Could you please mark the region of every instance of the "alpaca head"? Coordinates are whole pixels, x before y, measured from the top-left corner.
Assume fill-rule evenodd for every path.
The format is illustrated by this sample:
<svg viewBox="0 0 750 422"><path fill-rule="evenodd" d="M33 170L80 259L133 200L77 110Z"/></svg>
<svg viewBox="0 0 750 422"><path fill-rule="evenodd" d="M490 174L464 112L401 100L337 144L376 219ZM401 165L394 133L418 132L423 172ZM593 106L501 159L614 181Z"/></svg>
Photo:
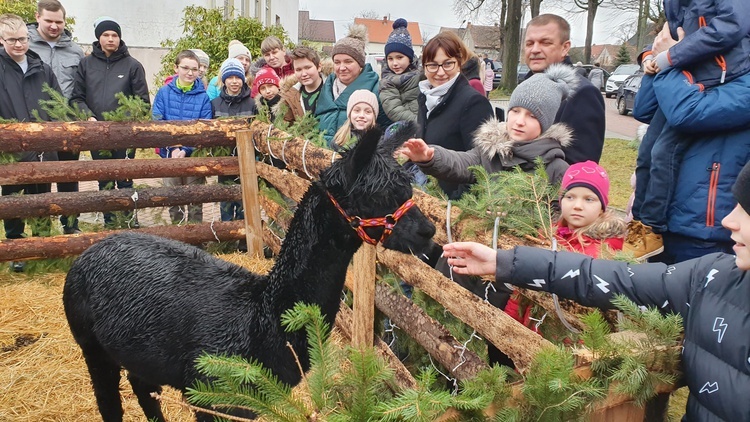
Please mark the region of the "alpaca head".
<svg viewBox="0 0 750 422"><path fill-rule="evenodd" d="M348 216L367 219L384 217L395 213L412 195L411 176L393 157L395 152L406 140L415 135L417 127L413 122L396 124L381 140L381 131L377 128L367 131L352 149L342 152L342 159L337 161L321 175L321 181L331 196L337 201ZM435 227L415 204L396 223L392 232L382 244L386 248L414 254L425 252L432 244L431 239L435 232ZM365 233L372 239L380 239L385 229L381 226L364 228Z"/></svg>

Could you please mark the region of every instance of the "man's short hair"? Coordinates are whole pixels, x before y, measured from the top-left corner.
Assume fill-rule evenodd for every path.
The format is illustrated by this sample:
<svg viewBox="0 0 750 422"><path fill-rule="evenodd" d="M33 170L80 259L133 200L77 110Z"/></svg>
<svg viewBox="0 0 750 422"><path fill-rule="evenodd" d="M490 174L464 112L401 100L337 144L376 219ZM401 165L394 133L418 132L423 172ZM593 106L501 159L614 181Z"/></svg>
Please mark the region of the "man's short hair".
<svg viewBox="0 0 750 422"><path fill-rule="evenodd" d="M560 37L560 41L564 43L565 42L570 40L570 25L565 19L560 16L553 14L542 14L537 16L530 20L527 26L544 26L548 24L553 23L557 25L559 30Z"/></svg>
<svg viewBox="0 0 750 422"><path fill-rule="evenodd" d="M262 55L275 49L285 49L280 39L274 36L268 36L262 41L261 45L261 49Z"/></svg>
<svg viewBox="0 0 750 422"><path fill-rule="evenodd" d="M307 59L314 63L316 67L320 67L320 57L318 53L314 49L305 46L301 46L296 48L292 51L291 56L292 60L301 59Z"/></svg>
<svg viewBox="0 0 750 422"><path fill-rule="evenodd" d="M17 32L21 28L26 28L26 24L22 18L17 15L13 14L2 14L0 17L0 35Z"/></svg>
<svg viewBox="0 0 750 422"><path fill-rule="evenodd" d="M44 10L52 12L62 11L64 19L66 16L66 10L58 0L39 0L37 8L37 12L40 16Z"/></svg>

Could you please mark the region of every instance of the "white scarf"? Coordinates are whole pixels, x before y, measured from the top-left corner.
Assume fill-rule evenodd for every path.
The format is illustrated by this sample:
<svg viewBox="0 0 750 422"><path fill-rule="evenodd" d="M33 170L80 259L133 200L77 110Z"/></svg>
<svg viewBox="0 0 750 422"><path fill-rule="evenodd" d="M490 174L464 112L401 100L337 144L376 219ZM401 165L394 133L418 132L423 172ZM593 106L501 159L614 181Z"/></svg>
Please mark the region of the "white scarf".
<svg viewBox="0 0 750 422"><path fill-rule="evenodd" d="M334 100L337 100L340 95L340 94L349 86L341 82L339 78L338 77L334 79L334 83L332 89Z"/></svg>
<svg viewBox="0 0 750 422"><path fill-rule="evenodd" d="M431 86L428 80L426 80L419 82L419 88L426 98L425 104L427 109L427 117L429 118L430 113L437 105L441 103L443 97L454 84L461 73L457 73L456 76L442 85L435 87Z"/></svg>

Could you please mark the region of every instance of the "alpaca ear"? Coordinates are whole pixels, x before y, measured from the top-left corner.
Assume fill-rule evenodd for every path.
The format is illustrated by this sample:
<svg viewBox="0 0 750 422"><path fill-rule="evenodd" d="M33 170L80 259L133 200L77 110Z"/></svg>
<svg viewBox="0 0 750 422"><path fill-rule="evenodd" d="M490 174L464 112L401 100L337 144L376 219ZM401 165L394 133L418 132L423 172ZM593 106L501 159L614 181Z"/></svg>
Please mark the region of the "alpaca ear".
<svg viewBox="0 0 750 422"><path fill-rule="evenodd" d="M419 132L418 128L419 128L418 124L412 121L400 121L392 124L385 130L383 138L380 142L380 146L388 155L392 155L410 138L416 137Z"/></svg>
<svg viewBox="0 0 750 422"><path fill-rule="evenodd" d="M350 163L350 180L355 180L361 171L365 168L376 153L377 149L382 133L379 128L375 127L365 132L360 138L352 152L353 157Z"/></svg>

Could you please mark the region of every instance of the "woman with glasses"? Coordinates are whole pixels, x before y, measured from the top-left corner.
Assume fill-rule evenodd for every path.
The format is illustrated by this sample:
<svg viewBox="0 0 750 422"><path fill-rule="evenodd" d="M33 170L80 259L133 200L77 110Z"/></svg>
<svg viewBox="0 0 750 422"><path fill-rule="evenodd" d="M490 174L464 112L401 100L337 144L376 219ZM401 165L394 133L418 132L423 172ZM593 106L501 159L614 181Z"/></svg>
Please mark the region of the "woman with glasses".
<svg viewBox="0 0 750 422"><path fill-rule="evenodd" d="M438 145L451 150L468 151L473 147L473 133L484 121L493 117L493 112L489 100L469 85L468 81L461 73L461 67L469 57L469 52L458 36L452 32L442 32L431 39L423 49L422 62L427 80L419 82L420 94L418 100L419 105L418 122L421 129L420 138L429 145ZM440 180L440 185L450 199L457 199L463 191L461 185Z"/></svg>

